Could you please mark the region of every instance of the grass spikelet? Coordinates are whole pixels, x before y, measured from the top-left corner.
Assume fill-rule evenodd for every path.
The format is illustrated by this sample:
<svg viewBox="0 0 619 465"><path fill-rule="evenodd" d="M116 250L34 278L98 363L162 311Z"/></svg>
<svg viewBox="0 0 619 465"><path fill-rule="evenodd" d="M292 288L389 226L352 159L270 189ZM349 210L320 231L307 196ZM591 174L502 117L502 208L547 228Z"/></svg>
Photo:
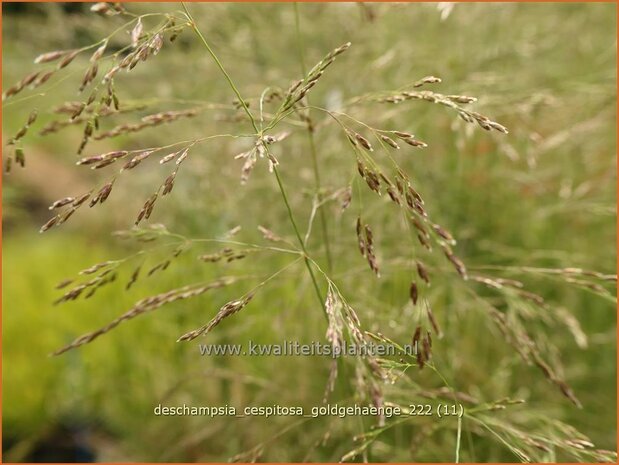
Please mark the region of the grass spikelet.
<svg viewBox="0 0 619 465"><path fill-rule="evenodd" d="M400 149L400 146L391 138L385 135L382 135L381 133L380 137L383 142L395 149Z"/></svg>
<svg viewBox="0 0 619 465"><path fill-rule="evenodd" d="M162 195L164 196L171 192L172 189L174 185L174 182L177 172L176 170L170 174L166 179L163 184L163 188Z"/></svg>
<svg viewBox="0 0 619 465"><path fill-rule="evenodd" d="M428 302L426 300L425 303L425 310L429 321L432 327L432 328L437 335L438 337L442 337L442 332L440 328L432 310Z"/></svg>
<svg viewBox="0 0 619 465"><path fill-rule="evenodd" d="M27 134L28 130L32 124L36 121L38 114L39 113L35 110L30 113L30 114L26 122L20 129L7 143L7 145L14 145Z"/></svg>
<svg viewBox="0 0 619 465"><path fill-rule="evenodd" d="M431 84L440 83L443 81L439 78L434 76L427 76L415 82L412 86L416 88L421 87L426 84Z"/></svg>
<svg viewBox="0 0 619 465"><path fill-rule="evenodd" d="M417 261L416 264L417 272L420 278L429 286L430 282L429 276L427 270L425 266L421 261Z"/></svg>
<svg viewBox="0 0 619 465"><path fill-rule="evenodd" d="M141 265L140 265L135 268L135 269L126 285L125 290L129 290L137 281L139 277L141 269Z"/></svg>
<svg viewBox="0 0 619 465"><path fill-rule="evenodd" d="M88 207L94 207L98 203L103 204L109 196L111 192L113 187L114 181L110 181L103 186L91 200Z"/></svg>
<svg viewBox="0 0 619 465"><path fill-rule="evenodd" d="M410 285L409 292L410 299L414 306L417 304L419 294L418 287L415 281L412 281Z"/></svg>
<svg viewBox="0 0 619 465"><path fill-rule="evenodd" d="M379 269L376 257L374 253L373 240L373 233L369 225L365 224L363 229L365 234L365 255L367 259L368 263L370 267L377 277L380 277Z"/></svg>
<svg viewBox="0 0 619 465"><path fill-rule="evenodd" d="M263 226L259 225L257 228L263 235L264 239L274 242L278 242L282 241L282 238L269 229Z"/></svg>
<svg viewBox="0 0 619 465"><path fill-rule="evenodd" d="M358 247L360 252L362 256L365 256L366 252L366 242L364 234L364 231L360 217L358 217L356 223L356 231L358 242Z"/></svg>
<svg viewBox="0 0 619 465"><path fill-rule="evenodd" d="M58 65L58 69L62 69L69 65L75 58L80 52L80 50L76 50L69 53L61 59L61 60Z"/></svg>
<svg viewBox="0 0 619 465"><path fill-rule="evenodd" d="M252 299L253 295L251 293L238 300L231 301L222 306L214 318L207 324L195 330L189 332L181 336L178 340L178 342L185 341L190 341L202 335L208 334L213 328L219 324L226 318L243 309L249 302Z"/></svg>
<svg viewBox="0 0 619 465"><path fill-rule="evenodd" d="M158 194L157 192L152 195L147 200L138 214L135 223L136 227L143 219L149 219L152 212L157 199L158 199Z"/></svg>
<svg viewBox="0 0 619 465"><path fill-rule="evenodd" d="M353 133L355 138L359 143L362 147L371 152L373 149L371 145L368 140L361 135L357 133Z"/></svg>
<svg viewBox="0 0 619 465"><path fill-rule="evenodd" d="M451 249L451 248L443 246L443 250L446 257L452 264L458 273L464 280L468 279L467 271L465 266L461 259L456 256Z"/></svg>
<svg viewBox="0 0 619 465"><path fill-rule="evenodd" d="M143 299L139 301L128 311L105 326L95 331L82 335L69 344L50 354L56 356L68 351L89 343L93 341L100 336L112 330L120 324L143 314L157 309L164 305L178 301L195 297L201 295L210 290L219 288L231 284L234 280L231 278L223 278L208 284L189 285L149 297Z"/></svg>
<svg viewBox="0 0 619 465"><path fill-rule="evenodd" d="M138 165L144 160L148 158L148 157L157 150L145 150L138 153L134 156L122 167L121 172L126 170L130 170L134 168Z"/></svg>
<svg viewBox="0 0 619 465"><path fill-rule="evenodd" d="M56 215L50 219L41 227L39 232L41 233L45 232L56 225L60 219L60 215Z"/></svg>
<svg viewBox="0 0 619 465"><path fill-rule="evenodd" d="M55 51L47 52L40 55L35 58L34 61L35 64L39 64L48 63L59 59L59 58L67 56L72 51L60 50Z"/></svg>

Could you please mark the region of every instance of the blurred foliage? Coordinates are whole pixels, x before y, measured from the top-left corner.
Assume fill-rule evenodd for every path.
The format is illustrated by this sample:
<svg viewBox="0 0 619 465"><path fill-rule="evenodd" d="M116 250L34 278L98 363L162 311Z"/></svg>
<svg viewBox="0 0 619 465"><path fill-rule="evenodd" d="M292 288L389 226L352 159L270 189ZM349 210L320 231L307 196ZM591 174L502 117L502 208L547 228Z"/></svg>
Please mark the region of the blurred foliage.
<svg viewBox="0 0 619 465"><path fill-rule="evenodd" d="M510 128L509 135L489 133L463 122L445 108L416 101L392 105L366 101L348 106L346 112L373 126L410 131L430 145L425 151L401 150L394 155L415 180L433 218L457 235L457 252L474 271L496 266L501 276L521 279L529 288L578 318L589 343L580 348L567 328L531 307L528 325L575 391L585 408L575 409L537 369L524 364L486 315L482 303L439 262L428 296L446 336L435 343L434 370L408 370L409 381L386 387L386 397L425 403L418 393L448 385L485 403L508 396L527 402L484 415L488 424L505 423L491 431L464 417L460 453L461 461L515 461L513 429L553 436L563 421L588 436L597 447L616 450L616 317L614 303L555 278L524 272L520 267L556 268L579 267L613 274L616 262L616 4L299 4L305 61L310 66L339 44L351 41L353 45L325 74L309 97L314 105L333 108L357 96L400 88L428 74L443 78L435 90L479 97L474 107ZM249 289L243 283L169 306L125 324L87 346L57 358L46 356L78 335L106 324L142 297L193 282L234 274L264 277L287 264L287 258L267 253L221 267L196 261L195 256L218 248L200 243L167 269L124 292L122 282L87 299L54 308L56 283L95 263L135 253L136 247L111 236L113 230L130 228L140 207L169 171L158 164L120 176L107 203L77 214L67 224L40 237L35 231L50 216L46 206L59 197L78 194L107 180L107 175L73 166L82 129L76 126L42 138L36 132L55 117L49 110L63 102L88 97L76 94L88 58L84 55L42 87L4 101L3 136L5 142L37 107L40 119L26 138L27 166L3 177L3 432L6 457L23 461L56 424L86 425L98 460L222 461L263 443L263 461L334 461L358 445L352 437L372 428L371 419L340 419L155 417L155 405L320 405L328 378L329 361L312 357L200 357L195 344L175 344L176 337L208 321L218 307ZM365 328L407 344L417 323L407 303L411 271L403 266L411 245L395 208L362 187L348 211L340 215L335 204L325 207L337 260L332 274L357 311ZM194 34L186 29L174 44L166 43L160 54L115 80L122 106L145 105L146 109L102 121L102 130L161 111L185 109L208 102L225 106L205 110L196 118L89 145L85 154L162 145L199 136L250 133L249 124L230 106L234 97ZM293 237L273 177L259 164L245 187L238 184L241 163L232 158L249 147L243 139L214 139L191 151L190 169L180 170L173 193L157 204L151 221L165 223L169 230L194 238L221 238L236 225L243 226L238 241L259 242L258 223L284 236ZM199 25L244 96L258 98L266 86L286 87L300 75L293 4L189 4ZM128 18L96 16L83 5L41 4L26 6L3 3L3 83L10 86L33 69L32 58L45 51L90 45L124 24ZM325 323L301 264L260 291L249 306L207 336L210 343L305 341L324 340ZM379 434L365 457L371 461L449 461L455 459L457 420L413 417ZM302 127L295 130L277 151L296 217L305 228L311 205L313 184L307 137ZM344 188L357 170L338 126L320 126L316 139L324 187ZM375 232L384 276L376 280L356 250L354 223L360 206ZM344 364L330 402L351 402L353 373ZM176 12L181 4L126 4L133 13ZM562 461L579 459L554 449L534 457L538 460ZM312 234L309 250L322 260L321 236ZM130 41L124 30L109 42L113 51ZM481 288L480 295L490 301L495 294ZM126 281L133 270L128 266L120 276ZM145 26L157 24L158 18L144 18Z"/></svg>

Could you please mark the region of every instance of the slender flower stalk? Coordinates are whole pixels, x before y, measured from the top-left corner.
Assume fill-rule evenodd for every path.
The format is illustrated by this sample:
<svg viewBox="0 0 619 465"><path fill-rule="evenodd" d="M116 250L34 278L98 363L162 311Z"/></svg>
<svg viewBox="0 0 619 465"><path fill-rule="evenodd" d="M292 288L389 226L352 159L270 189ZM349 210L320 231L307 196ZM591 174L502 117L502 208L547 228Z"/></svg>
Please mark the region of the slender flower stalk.
<svg viewBox="0 0 619 465"><path fill-rule="evenodd" d="M332 260L327 221L324 209L321 204L323 199L320 173L314 132L309 121L307 124L307 133L314 177L317 201L319 205L318 208L319 220L321 225L322 237L325 247L325 252L327 263L327 269L330 273L332 269ZM300 19L298 3L294 2L295 24L297 39L298 53L301 71L303 76L307 74L304 55L304 45L300 29Z"/></svg>
<svg viewBox="0 0 619 465"><path fill-rule="evenodd" d="M326 312L324 305L324 300L310 264L310 260L304 243L289 203L287 195L278 170L276 165L273 168L281 195L286 206L289 217L305 259L305 263L312 281L315 292L323 310ZM259 136L261 135L255 120L246 103L236 86L218 58L198 28L185 3L181 2L192 28L199 37L220 70L225 77L228 83L236 95L242 107L249 118L254 129Z"/></svg>

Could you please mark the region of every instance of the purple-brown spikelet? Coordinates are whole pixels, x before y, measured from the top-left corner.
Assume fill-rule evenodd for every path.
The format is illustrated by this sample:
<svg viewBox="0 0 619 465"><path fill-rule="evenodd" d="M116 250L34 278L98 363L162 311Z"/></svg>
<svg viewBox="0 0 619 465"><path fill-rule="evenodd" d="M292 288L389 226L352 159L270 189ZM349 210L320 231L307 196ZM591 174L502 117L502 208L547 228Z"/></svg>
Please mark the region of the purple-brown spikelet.
<svg viewBox="0 0 619 465"><path fill-rule="evenodd" d="M421 333L421 326L417 326L414 333L412 337L412 346L415 347L416 347L419 342Z"/></svg>
<svg viewBox="0 0 619 465"><path fill-rule="evenodd" d="M432 227L435 232L449 244L454 246L456 242L451 233L439 225L437 224L432 224Z"/></svg>
<svg viewBox="0 0 619 465"><path fill-rule="evenodd" d="M374 251L373 244L374 244L372 231L369 225L365 223L364 227L365 239L365 255L367 259L369 265L372 271L380 278L380 274L378 264Z"/></svg>
<svg viewBox="0 0 619 465"><path fill-rule="evenodd" d="M357 158L356 164L359 175L363 178L365 178L365 167L361 160Z"/></svg>
<svg viewBox="0 0 619 465"><path fill-rule="evenodd" d="M141 265L140 265L135 268L135 269L126 285L125 290L129 290L137 281L141 270Z"/></svg>
<svg viewBox="0 0 619 465"><path fill-rule="evenodd" d="M27 134L28 130L32 124L36 121L38 114L39 113L35 110L30 113L28 118L26 122L18 131L7 143L7 145L14 145Z"/></svg>
<svg viewBox="0 0 619 465"><path fill-rule="evenodd" d="M148 312L155 310L164 305L180 300L192 298L201 295L210 290L220 288L230 284L234 282L234 278L222 278L218 280L207 284L189 285L142 299L135 304L130 310L115 319L105 326L95 331L82 335L69 344L54 352L52 355L58 355L91 342L100 336L110 331L122 323ZM100 281L94 280L91 282L80 285L61 298L64 300L76 300L84 290L90 286L98 283Z"/></svg>
<svg viewBox="0 0 619 465"><path fill-rule="evenodd" d="M365 256L366 251L365 238L363 234L363 229L361 219L360 217L357 218L356 227L356 232L358 240L358 247L360 252L362 256Z"/></svg>
<svg viewBox="0 0 619 465"><path fill-rule="evenodd" d="M25 167L25 156L24 151L22 147L16 147L15 150L14 154L14 158L15 162L21 166L22 168Z"/></svg>
<svg viewBox="0 0 619 465"><path fill-rule="evenodd" d="M430 237L428 232L426 228L418 218L418 217L413 215L410 218L411 221L416 230L427 239L431 238Z"/></svg>
<svg viewBox="0 0 619 465"><path fill-rule="evenodd" d="M89 199L91 195L91 191L87 193L83 194L75 199L72 203L72 206L75 207L79 207Z"/></svg>
<svg viewBox="0 0 619 465"><path fill-rule="evenodd" d="M103 204L109 196L111 192L113 187L114 181L112 180L104 185L91 200L89 205L92 209L97 203Z"/></svg>
<svg viewBox="0 0 619 465"><path fill-rule="evenodd" d="M415 199L412 203L412 209L419 215L424 218L428 218L428 214L425 209L422 203L419 201Z"/></svg>
<svg viewBox="0 0 619 465"><path fill-rule="evenodd" d="M418 192L418 191L413 188L410 184L408 184L406 190L407 188L407 194L411 196L417 204L424 206L424 201L422 197Z"/></svg>
<svg viewBox="0 0 619 465"><path fill-rule="evenodd" d="M151 214L155 204L158 197L158 193L157 192L152 195L147 200L142 208L138 214L135 224L136 226L144 219L148 219Z"/></svg>
<svg viewBox="0 0 619 465"><path fill-rule="evenodd" d="M106 261L104 262L98 263L90 267L83 270L78 273L80 275L86 275L93 274L101 270L102 269L106 268L115 263L116 262L110 261Z"/></svg>
<svg viewBox="0 0 619 465"><path fill-rule="evenodd" d="M420 370L424 368L425 362L423 347L419 348L419 344L417 345L416 356L417 366L418 366Z"/></svg>
<svg viewBox="0 0 619 465"><path fill-rule="evenodd" d="M40 71L36 71L28 74L23 78L15 84L7 89L2 95L2 99L5 100L10 97L16 95L29 86L34 88L38 77L40 77L41 73Z"/></svg>
<svg viewBox="0 0 619 465"><path fill-rule="evenodd" d="M412 138L405 138L401 139L407 144L418 148L424 148L428 146L425 142Z"/></svg>
<svg viewBox="0 0 619 465"><path fill-rule="evenodd" d="M150 269L147 273L147 277L152 275L158 271L162 271L166 269L170 265L171 261L169 259L157 264Z"/></svg>
<svg viewBox="0 0 619 465"><path fill-rule="evenodd" d="M382 135L381 133L380 137L383 142L395 149L400 149L400 146L391 138L385 135Z"/></svg>
<svg viewBox="0 0 619 465"><path fill-rule="evenodd" d="M259 225L257 228L263 235L264 239L274 242L278 242L282 240L282 238L269 229L263 226Z"/></svg>
<svg viewBox="0 0 619 465"><path fill-rule="evenodd" d="M424 361L429 361L431 358L431 346L430 341L427 335L424 335L423 339L422 340L422 347L423 357Z"/></svg>
<svg viewBox="0 0 619 465"><path fill-rule="evenodd" d="M430 283L429 275L425 266L421 261L417 261L416 264L417 272L419 276L425 283L429 285Z"/></svg>
<svg viewBox="0 0 619 465"><path fill-rule="evenodd" d="M89 60L92 64L98 61L102 57L106 50L108 44L108 40L106 38L102 43L95 51L91 56Z"/></svg>
<svg viewBox="0 0 619 465"><path fill-rule="evenodd" d="M62 58L58 64L58 69L60 69L64 68L70 64L80 52L80 50L76 50L67 54Z"/></svg>
<svg viewBox="0 0 619 465"><path fill-rule="evenodd" d="M58 223L58 225L62 224L68 220L77 210L76 206L67 210L63 213L62 212L61 217Z"/></svg>
<svg viewBox="0 0 619 465"><path fill-rule="evenodd" d="M75 280L71 279L64 279L64 280L60 282L56 285L55 289L59 290L64 288L71 284Z"/></svg>
<svg viewBox="0 0 619 465"><path fill-rule="evenodd" d="M420 233L416 235L420 243L426 250L431 251L432 251L432 247L426 235Z"/></svg>
<svg viewBox="0 0 619 465"><path fill-rule="evenodd" d="M393 134L397 137L402 140L406 139L410 139L414 138L414 135L410 133L401 131L392 131Z"/></svg>
<svg viewBox="0 0 619 465"><path fill-rule="evenodd" d="M175 163L176 163L177 166L181 164L187 157L189 152L189 148L185 148L187 149L182 150L179 155Z"/></svg>
<svg viewBox="0 0 619 465"><path fill-rule="evenodd" d="M96 62L90 65L87 69L82 78L81 85L80 83L79 91L82 92L96 77L98 73L99 67Z"/></svg>
<svg viewBox="0 0 619 465"><path fill-rule="evenodd" d="M381 185L379 176L374 171L367 167L364 167L362 176L369 188L373 191L380 195L381 195L380 186Z"/></svg>
<svg viewBox="0 0 619 465"><path fill-rule="evenodd" d="M442 332L435 317L433 312L426 300L425 310L431 325L435 333L441 338Z"/></svg>
<svg viewBox="0 0 619 465"><path fill-rule="evenodd" d="M433 84L442 82L443 81L439 78L434 76L427 76L417 81L413 84L413 87L417 88L422 86L426 84Z"/></svg>
<svg viewBox="0 0 619 465"><path fill-rule="evenodd" d="M355 138L359 143L362 147L371 152L373 149L371 145L368 140L361 135L357 133L353 133Z"/></svg>
<svg viewBox="0 0 619 465"><path fill-rule="evenodd" d="M166 179L164 182L163 187L162 195L164 196L171 192L172 189L174 185L174 182L177 172L176 170L170 174Z"/></svg>
<svg viewBox="0 0 619 465"><path fill-rule="evenodd" d="M130 170L134 168L140 164L144 160L148 158L151 154L155 152L155 150L146 150L138 153L134 156L122 167L121 171Z"/></svg>
<svg viewBox="0 0 619 465"><path fill-rule="evenodd" d="M460 258L458 258L448 246L442 246L443 250L446 257L452 264L458 273L463 279L467 280L468 278L466 267Z"/></svg>
<svg viewBox="0 0 619 465"><path fill-rule="evenodd" d="M207 324L195 330L189 332L181 336L177 341L189 341L194 339L199 336L207 334L224 319L238 312L246 306L253 297L251 293L240 299L231 301L222 306L214 318Z"/></svg>
<svg viewBox="0 0 619 465"><path fill-rule="evenodd" d="M178 156L180 152L173 152L175 153L171 153L163 157L159 162L160 164L164 164L174 159Z"/></svg>
<svg viewBox="0 0 619 465"><path fill-rule="evenodd" d="M86 107L86 104L80 101L72 113L70 117L71 122L72 121L79 117L82 113Z"/></svg>
<svg viewBox="0 0 619 465"><path fill-rule="evenodd" d="M33 82L33 88L39 87L40 86L44 84L55 74L56 70L52 70L50 71L49 71L39 75L37 79Z"/></svg>
<svg viewBox="0 0 619 465"><path fill-rule="evenodd" d="M413 305L416 305L418 300L418 287L415 281L412 281L410 285L409 291L409 295Z"/></svg>
<svg viewBox="0 0 619 465"><path fill-rule="evenodd" d="M40 229L41 233L46 231L55 226L58 221L60 220L60 216L56 215L46 222Z"/></svg>
<svg viewBox="0 0 619 465"><path fill-rule="evenodd" d="M68 55L72 51L60 50L55 51L47 52L37 56L34 61L35 64L39 64L51 62Z"/></svg>
<svg viewBox="0 0 619 465"><path fill-rule="evenodd" d="M340 202L340 209L342 212L347 209L350 205L352 200L352 189L349 185L348 187L342 190L339 196Z"/></svg>
<svg viewBox="0 0 619 465"><path fill-rule="evenodd" d="M401 205L401 201L399 196L396 190L390 185L388 185L386 190L391 200L398 205Z"/></svg>

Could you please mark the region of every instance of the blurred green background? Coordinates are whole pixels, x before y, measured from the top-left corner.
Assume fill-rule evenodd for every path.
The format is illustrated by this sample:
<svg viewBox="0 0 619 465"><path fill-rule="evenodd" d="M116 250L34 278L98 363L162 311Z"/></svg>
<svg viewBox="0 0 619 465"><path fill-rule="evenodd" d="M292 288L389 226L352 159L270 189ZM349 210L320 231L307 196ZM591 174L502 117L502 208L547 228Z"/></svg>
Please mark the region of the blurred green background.
<svg viewBox="0 0 619 465"><path fill-rule="evenodd" d="M519 279L556 309L564 309L580 323L586 343L573 322L533 306L522 308L517 320L538 339L546 357L573 388L584 407L578 410L534 367L524 363L483 310L496 295L484 288L462 285L444 261L431 262L432 285L427 294L446 335L434 345L436 371L409 369L401 380L385 387L385 400L403 404L437 402L432 393L448 384L481 404L508 396L527 402L484 414L485 425L464 417L459 444L457 420L415 417L389 425L355 461L453 461L458 448L461 461L519 461L518 450L533 460L562 461L586 460L575 446L534 448L526 437L570 439L573 426L600 448L616 450L616 319L613 282L606 298L555 277L523 271L520 267L553 268L578 267L614 274L616 257L616 4L535 4L299 4L300 33L296 30L293 4L189 4L199 26L244 96L256 99L268 85L285 89L301 76L298 47L301 41L308 68L345 41L353 46L329 68L309 97L314 105L338 108L375 127L413 132L430 146L422 152L404 148L393 155L417 183L432 217L457 235L456 250L471 270ZM102 185L115 169L92 171L74 164L82 130L78 125L44 137L37 133L47 122L64 118L51 110L64 102L86 99L76 92L89 59L86 52L38 89L25 91L3 102L3 142L16 133L35 107L40 116L24 140L28 165L3 176L3 444L5 461L77 460L122 461L224 461L249 450L242 460L287 461L335 461L360 444L353 436L372 430L373 419L343 419L156 417L152 409L157 405L321 405L331 361L318 357L200 357L196 344L176 344L178 336L207 322L221 305L243 294L259 281L244 282L166 307L126 323L87 346L54 358L47 355L79 335L106 324L144 296L223 275L247 274L264 278L291 261L286 255L263 253L226 265L201 263L195 256L218 250L217 245L197 244L163 272L138 281L130 291L123 290L133 266L121 267L121 279L90 298L53 307L57 283L96 263L133 254L141 245L112 236L113 231L129 229L143 203L170 171L156 163L120 175L106 204L80 210L68 223L41 236L37 229L50 217L47 207L54 200ZM215 134L249 134L250 126L233 106L233 94L192 31L186 29L174 43L166 42L160 54L115 79L122 109L141 104L143 109L101 119L102 131L162 111L201 107L198 117L91 144L84 155L162 145ZM411 244L393 206L361 186L363 202L357 197L343 215L333 203L325 206L335 263L332 275L359 315L365 328L407 344L416 324L407 296L411 273L403 263ZM249 148L249 140L221 138L198 145L180 170L173 193L156 205L151 223L164 223L170 231L194 238L221 238L236 225L243 227L235 240L261 243L258 223L293 239L273 176L259 163L246 187L238 183L242 163L232 157ZM36 68L32 61L41 52L87 46L119 29L107 48L114 52L129 43L126 15L103 17L89 11L89 4L3 4L3 90ZM326 327L304 268L299 262L260 291L248 308L219 325L206 342L323 341ZM399 89L429 74L444 79L432 91L479 97L473 107L510 128L506 137L467 124L446 108L416 100L394 106L373 102L348 103L356 96ZM302 125L287 125L293 134L276 149L297 220L305 227L311 207L313 186L308 140ZM323 184L328 190L348 186L356 169L342 132L330 121L315 132ZM354 221L362 203L364 219L374 227L383 274L377 281L357 252ZM352 364L342 367L330 402L350 403L354 396ZM180 18L180 3L125 4L133 14L164 12ZM308 244L312 254L323 259L323 247L317 227ZM158 248L144 259L151 267L167 256ZM161 16L144 17L145 30L155 28Z"/></svg>

